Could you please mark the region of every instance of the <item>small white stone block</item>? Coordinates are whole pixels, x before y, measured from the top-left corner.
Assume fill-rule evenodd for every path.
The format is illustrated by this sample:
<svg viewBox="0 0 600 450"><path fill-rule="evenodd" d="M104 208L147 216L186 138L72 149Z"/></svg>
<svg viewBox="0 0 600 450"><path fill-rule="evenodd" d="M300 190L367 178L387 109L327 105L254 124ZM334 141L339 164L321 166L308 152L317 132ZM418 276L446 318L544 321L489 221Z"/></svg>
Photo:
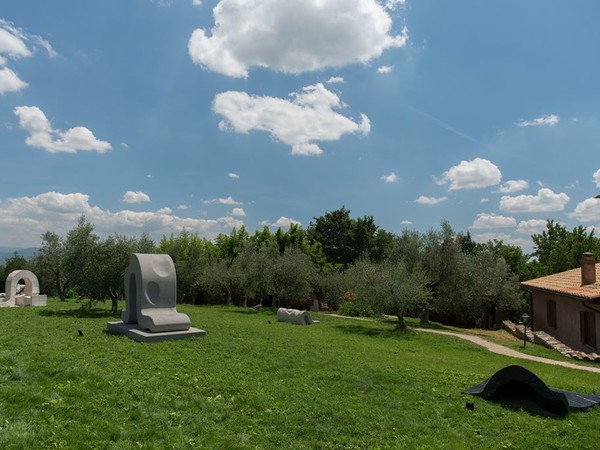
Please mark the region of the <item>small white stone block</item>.
<svg viewBox="0 0 600 450"><path fill-rule="evenodd" d="M314 321L308 311L302 311L294 309L279 308L277 312L277 317L278 321L290 323L298 325L305 325L318 324L318 321Z"/></svg>

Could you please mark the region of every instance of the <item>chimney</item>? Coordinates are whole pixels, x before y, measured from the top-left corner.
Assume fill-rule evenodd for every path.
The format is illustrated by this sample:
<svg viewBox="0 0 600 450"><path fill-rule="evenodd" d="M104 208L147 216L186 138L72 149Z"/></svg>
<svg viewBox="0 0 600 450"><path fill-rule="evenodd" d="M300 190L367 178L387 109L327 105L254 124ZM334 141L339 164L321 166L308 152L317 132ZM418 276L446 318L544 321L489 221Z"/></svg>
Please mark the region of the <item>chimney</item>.
<svg viewBox="0 0 600 450"><path fill-rule="evenodd" d="M596 283L596 263L594 255L591 253L584 253L581 262L581 268L582 286Z"/></svg>

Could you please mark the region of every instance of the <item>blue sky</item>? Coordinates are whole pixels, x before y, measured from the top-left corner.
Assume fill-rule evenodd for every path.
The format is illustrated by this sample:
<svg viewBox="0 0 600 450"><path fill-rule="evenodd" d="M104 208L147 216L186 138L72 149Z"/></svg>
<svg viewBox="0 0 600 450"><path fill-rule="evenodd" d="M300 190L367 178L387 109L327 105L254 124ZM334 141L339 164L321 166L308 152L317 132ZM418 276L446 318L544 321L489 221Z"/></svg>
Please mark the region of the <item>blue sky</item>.
<svg viewBox="0 0 600 450"><path fill-rule="evenodd" d="M0 246L23 247L40 245L40 235L48 229L64 235L83 212L102 237L114 232L137 236L146 230L155 240L185 228L209 239L244 224L249 231L297 222L306 228L314 217L344 206L355 216L372 215L381 228L399 234L404 228L425 231L447 219L457 231L469 231L479 241L495 238L531 250L530 234L542 231L546 219L553 219L570 228L579 225L600 231L600 183L600 26L600 3L593 1L405 0L262 0L153 0L55 1L21 0L4 4L0 13Z"/></svg>

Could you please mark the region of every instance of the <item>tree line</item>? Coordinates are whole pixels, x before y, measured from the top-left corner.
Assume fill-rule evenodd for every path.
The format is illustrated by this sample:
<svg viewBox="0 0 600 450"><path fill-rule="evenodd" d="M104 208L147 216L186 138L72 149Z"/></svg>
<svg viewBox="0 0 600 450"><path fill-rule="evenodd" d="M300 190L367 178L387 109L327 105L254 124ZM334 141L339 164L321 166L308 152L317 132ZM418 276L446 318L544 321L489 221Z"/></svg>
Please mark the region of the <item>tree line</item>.
<svg viewBox="0 0 600 450"><path fill-rule="evenodd" d="M548 220L544 232L531 236L535 246L533 254L525 254L521 248L495 240L484 243L475 243L470 234L456 232L445 220L438 228L422 233L405 229L399 234L390 233L378 227L371 216L352 218L348 209L343 207L315 218L306 229L295 223L286 232L280 228L274 233L267 226L251 235L244 226L210 241L183 229L178 235L164 236L157 245L146 233L136 238L114 234L102 240L94 231L94 227L83 215L65 237L48 230L41 237L41 245L36 255L28 259L16 254L0 267L3 279L14 269L30 269L38 276L43 292L65 301L69 298L81 298L89 308L98 301L111 300L112 312L117 312L119 299L123 299L123 278L131 253L165 253L171 256L177 269L177 302L306 307L315 300L345 314L356 315L395 315L402 329L405 315L418 315L425 324L432 313L438 319L464 324L487 326L486 318L491 308L519 313L528 305L519 285L521 281L577 267L584 251L600 254L600 240L581 226L569 231L559 223Z"/></svg>

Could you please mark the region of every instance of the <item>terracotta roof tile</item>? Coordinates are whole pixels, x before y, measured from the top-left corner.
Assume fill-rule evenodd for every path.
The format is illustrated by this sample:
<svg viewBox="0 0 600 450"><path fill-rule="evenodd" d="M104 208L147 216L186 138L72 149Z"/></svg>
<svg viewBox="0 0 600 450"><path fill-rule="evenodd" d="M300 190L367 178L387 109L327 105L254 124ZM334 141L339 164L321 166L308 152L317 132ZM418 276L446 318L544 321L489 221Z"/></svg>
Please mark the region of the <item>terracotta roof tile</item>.
<svg viewBox="0 0 600 450"><path fill-rule="evenodd" d="M526 289L531 288L543 290L591 300L600 300L600 280L597 279L600 275L600 263L596 263L596 283L583 286L581 284L581 269L579 268L539 278L527 281L521 283L521 286Z"/></svg>

